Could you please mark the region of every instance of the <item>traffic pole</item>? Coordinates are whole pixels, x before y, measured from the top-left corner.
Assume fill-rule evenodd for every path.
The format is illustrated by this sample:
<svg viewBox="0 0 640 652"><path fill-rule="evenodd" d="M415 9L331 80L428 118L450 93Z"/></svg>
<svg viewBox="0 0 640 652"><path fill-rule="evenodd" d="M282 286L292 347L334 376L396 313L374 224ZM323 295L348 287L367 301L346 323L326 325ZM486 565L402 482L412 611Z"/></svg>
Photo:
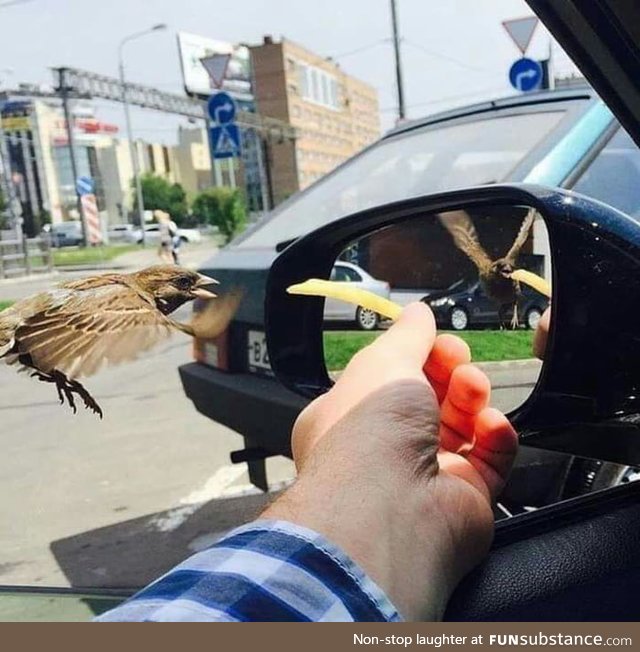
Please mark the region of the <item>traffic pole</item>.
<svg viewBox="0 0 640 652"><path fill-rule="evenodd" d="M397 13L396 0L390 0L391 9L393 40L395 59L395 65L398 105L398 123L406 118L402 70L400 43L398 28L398 18Z"/></svg>
<svg viewBox="0 0 640 652"><path fill-rule="evenodd" d="M77 209L79 213L81 225L83 241L83 246L88 246L87 227L84 212L82 205L80 194L77 187L78 172L77 167L75 145L71 113L69 107L69 89L66 84L65 75L66 68L57 68L58 76L58 91L61 96L64 114L70 159L73 179L73 183L76 196Z"/></svg>

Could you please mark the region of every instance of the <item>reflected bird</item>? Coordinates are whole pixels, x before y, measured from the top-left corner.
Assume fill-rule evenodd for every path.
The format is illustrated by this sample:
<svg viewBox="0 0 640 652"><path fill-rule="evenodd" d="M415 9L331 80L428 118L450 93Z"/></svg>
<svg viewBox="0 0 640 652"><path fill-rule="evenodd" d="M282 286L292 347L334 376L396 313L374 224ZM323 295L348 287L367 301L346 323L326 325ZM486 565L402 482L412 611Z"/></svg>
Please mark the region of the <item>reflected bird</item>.
<svg viewBox="0 0 640 652"><path fill-rule="evenodd" d="M66 401L76 413L75 394L81 399L86 407L102 417L102 409L77 378L94 375L103 365L121 363L133 359L176 331L199 337L212 338L224 331L235 313L241 298L239 293L232 292L219 299L205 287L218 282L208 277L173 265L157 265L129 274L107 274L69 282L22 300L0 313L0 357L8 364L15 364L41 381L55 384L61 404ZM197 298L214 299L186 325L168 316L182 305Z"/></svg>
<svg viewBox="0 0 640 652"><path fill-rule="evenodd" d="M514 329L518 326L517 301L520 294L520 284L511 278L511 274L515 271L515 264L520 252L528 237L536 216L536 210L531 207L525 217L518 233L511 247L504 257L492 261L480 243L476 229L469 215L464 211L452 211L438 215L441 223L451 235L455 244L474 264L477 268L480 281L487 295L501 305L500 312L513 305L513 316L511 324Z"/></svg>

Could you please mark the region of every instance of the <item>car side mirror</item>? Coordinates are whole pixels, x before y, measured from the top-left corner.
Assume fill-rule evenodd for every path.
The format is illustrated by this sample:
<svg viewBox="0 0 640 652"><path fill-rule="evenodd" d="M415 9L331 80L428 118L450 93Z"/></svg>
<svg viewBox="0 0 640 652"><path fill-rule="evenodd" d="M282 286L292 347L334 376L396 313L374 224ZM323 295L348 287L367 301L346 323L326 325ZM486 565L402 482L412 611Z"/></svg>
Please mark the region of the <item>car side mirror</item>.
<svg viewBox="0 0 640 652"><path fill-rule="evenodd" d="M632 315L640 297L640 225L629 217L605 205L570 192L529 185L493 185L417 198L369 209L324 226L291 244L273 263L268 279L265 304L268 351L274 373L285 386L311 399L327 391L333 383L325 363L323 332L323 298L289 295L286 288L310 278L328 278L336 258L363 239L403 224L412 234L403 241L414 246L420 229L432 235L423 238L425 260L434 270L452 257L437 253L445 238L459 260L471 264L473 255L465 250L465 237L485 242L482 220L502 215L521 226L531 209L549 236L546 245L538 246L537 274L548 277L552 285L551 320L542 367L533 391L524 402L508 414L525 444L626 464L640 464L640 328ZM396 236L395 249L387 248L392 265L409 258ZM446 223L442 216L466 214L469 219L456 222ZM505 243L495 250L485 252L494 263ZM469 234L469 221L474 225L475 236ZM491 232L488 221L484 232Z"/></svg>

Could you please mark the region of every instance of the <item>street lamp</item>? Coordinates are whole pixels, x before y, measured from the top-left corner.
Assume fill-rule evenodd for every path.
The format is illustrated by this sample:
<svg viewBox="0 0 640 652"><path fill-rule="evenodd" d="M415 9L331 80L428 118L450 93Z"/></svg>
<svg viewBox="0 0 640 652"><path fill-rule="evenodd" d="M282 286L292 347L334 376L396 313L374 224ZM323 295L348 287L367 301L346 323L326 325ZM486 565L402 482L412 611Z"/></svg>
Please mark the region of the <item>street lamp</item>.
<svg viewBox="0 0 640 652"><path fill-rule="evenodd" d="M131 125L130 112L125 83L125 78L123 54L123 49L125 44L131 41L157 31L161 31L167 28L166 24L161 23L155 25L148 29L128 35L121 40L118 49L119 71L119 75L122 92L122 96L125 112L125 116L128 144L136 191L139 221L140 222L142 242L143 246L146 242L146 238L144 212L144 208L137 150L134 145Z"/></svg>

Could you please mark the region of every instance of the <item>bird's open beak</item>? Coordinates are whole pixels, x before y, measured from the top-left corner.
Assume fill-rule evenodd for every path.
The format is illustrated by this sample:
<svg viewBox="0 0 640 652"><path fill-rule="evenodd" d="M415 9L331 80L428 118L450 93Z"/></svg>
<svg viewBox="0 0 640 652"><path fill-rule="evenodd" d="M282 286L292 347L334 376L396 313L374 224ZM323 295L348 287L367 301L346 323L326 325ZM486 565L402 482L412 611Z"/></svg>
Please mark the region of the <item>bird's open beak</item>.
<svg viewBox="0 0 640 652"><path fill-rule="evenodd" d="M220 283L217 280L202 274L199 274L199 278L192 292L193 295L201 299L212 299L218 296L214 293L208 290L204 289L206 285L207 286Z"/></svg>

